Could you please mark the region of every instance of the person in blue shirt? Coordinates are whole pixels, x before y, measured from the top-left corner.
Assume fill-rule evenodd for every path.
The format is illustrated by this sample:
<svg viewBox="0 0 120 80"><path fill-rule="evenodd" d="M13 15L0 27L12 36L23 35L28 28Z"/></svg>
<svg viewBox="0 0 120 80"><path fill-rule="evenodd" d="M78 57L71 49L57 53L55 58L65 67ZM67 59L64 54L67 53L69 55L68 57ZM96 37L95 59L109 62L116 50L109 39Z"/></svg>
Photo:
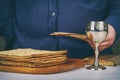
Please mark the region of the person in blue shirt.
<svg viewBox="0 0 120 80"><path fill-rule="evenodd" d="M68 57L73 58L82 58L93 55L94 51L94 44L90 41L85 42L85 41L80 40L66 37L55 36L51 36L48 34L55 32L68 32L81 34L85 34L85 30L86 24L89 21L104 21L108 23L109 25L109 30L107 38L100 44L99 49L101 52L101 54L111 54L112 52L111 47L112 49L112 45L119 35L120 31L120 4L119 6L120 0L0 0L0 34L3 35L6 41L6 50L10 49L25 48L41 49L48 50L68 50Z"/></svg>

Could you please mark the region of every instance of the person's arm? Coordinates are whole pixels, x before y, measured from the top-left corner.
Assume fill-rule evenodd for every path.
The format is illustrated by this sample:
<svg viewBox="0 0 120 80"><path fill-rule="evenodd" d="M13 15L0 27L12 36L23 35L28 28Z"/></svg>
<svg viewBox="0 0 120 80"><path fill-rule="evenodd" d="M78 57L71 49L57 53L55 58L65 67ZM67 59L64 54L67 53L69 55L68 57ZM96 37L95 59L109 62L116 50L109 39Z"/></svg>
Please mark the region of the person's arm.
<svg viewBox="0 0 120 80"><path fill-rule="evenodd" d="M111 3L109 5L109 10L107 18L106 17L105 22L107 22L109 24L115 29L116 33L116 37L120 36L120 3L119 5L120 1L120 0L111 0Z"/></svg>
<svg viewBox="0 0 120 80"><path fill-rule="evenodd" d="M15 0L0 0L0 33L3 37L4 35L5 41L6 39L6 44L9 44L7 43L11 44L10 40L12 40L13 36L13 27L12 29L13 26L14 12L15 7L14 6Z"/></svg>
<svg viewBox="0 0 120 80"><path fill-rule="evenodd" d="M120 3L119 5L120 1L120 0L111 0L110 5L109 3L109 8L108 15L106 19L104 21L108 23L109 24L108 28L109 26L108 30L108 34L106 40L100 44L99 49L101 51L111 46L112 46L115 41L115 39L117 39L120 35Z"/></svg>
<svg viewBox="0 0 120 80"><path fill-rule="evenodd" d="M109 24L108 27L108 34L105 40L101 43L100 43L99 47L99 51L102 51L107 48L113 45L114 42L117 37L120 36L120 3L119 5L120 1L120 0L111 0L110 4L109 5L108 15L104 21L108 23ZM93 49L95 49L95 45L92 43L93 42L89 40L87 41Z"/></svg>

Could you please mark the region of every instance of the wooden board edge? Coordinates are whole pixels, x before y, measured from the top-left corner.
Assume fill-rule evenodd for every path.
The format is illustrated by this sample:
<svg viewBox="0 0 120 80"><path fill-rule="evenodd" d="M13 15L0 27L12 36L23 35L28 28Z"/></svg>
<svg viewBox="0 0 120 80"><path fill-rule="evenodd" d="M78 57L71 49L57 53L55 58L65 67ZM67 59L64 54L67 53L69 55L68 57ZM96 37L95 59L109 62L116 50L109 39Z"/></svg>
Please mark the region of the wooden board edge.
<svg viewBox="0 0 120 80"><path fill-rule="evenodd" d="M85 60L77 59L68 59L68 63L55 66L46 67L40 68L34 68L24 67L20 67L6 66L1 66L0 64L0 71L9 72L17 73L32 74L52 74L64 72L73 70L81 68L85 66Z"/></svg>

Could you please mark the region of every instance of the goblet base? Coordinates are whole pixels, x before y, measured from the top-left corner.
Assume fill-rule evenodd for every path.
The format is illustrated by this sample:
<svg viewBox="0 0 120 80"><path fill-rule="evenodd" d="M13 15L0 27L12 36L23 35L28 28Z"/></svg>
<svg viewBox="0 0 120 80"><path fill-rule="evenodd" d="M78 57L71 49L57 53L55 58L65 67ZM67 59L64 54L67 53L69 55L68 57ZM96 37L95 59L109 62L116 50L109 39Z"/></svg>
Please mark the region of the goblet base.
<svg viewBox="0 0 120 80"><path fill-rule="evenodd" d="M87 69L92 70L105 70L107 68L101 65L96 66L94 65L90 65L92 66L88 66Z"/></svg>

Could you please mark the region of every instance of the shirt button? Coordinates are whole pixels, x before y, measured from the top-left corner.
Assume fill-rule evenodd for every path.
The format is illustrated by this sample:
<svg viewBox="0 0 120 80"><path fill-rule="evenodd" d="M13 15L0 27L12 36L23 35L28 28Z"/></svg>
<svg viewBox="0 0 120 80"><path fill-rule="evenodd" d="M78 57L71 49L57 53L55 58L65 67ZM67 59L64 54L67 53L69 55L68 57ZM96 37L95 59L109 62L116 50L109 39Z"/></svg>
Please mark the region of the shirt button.
<svg viewBox="0 0 120 80"><path fill-rule="evenodd" d="M52 12L52 16L55 16L57 14L54 12Z"/></svg>

